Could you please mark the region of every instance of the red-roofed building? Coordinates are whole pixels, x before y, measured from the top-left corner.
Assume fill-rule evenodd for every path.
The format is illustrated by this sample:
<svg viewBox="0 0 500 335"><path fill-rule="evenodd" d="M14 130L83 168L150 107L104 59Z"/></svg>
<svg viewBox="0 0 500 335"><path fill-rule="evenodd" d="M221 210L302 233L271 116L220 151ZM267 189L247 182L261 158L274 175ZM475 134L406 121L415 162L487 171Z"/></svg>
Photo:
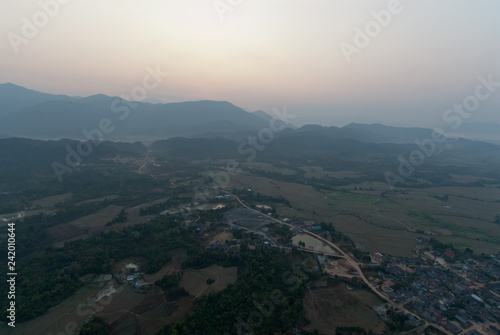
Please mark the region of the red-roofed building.
<svg viewBox="0 0 500 335"><path fill-rule="evenodd" d="M409 274L413 274L415 271L412 269L406 266L402 266L401 264L400 268L405 271L411 273Z"/></svg>
<svg viewBox="0 0 500 335"><path fill-rule="evenodd" d="M455 255L453 251L449 249L448 249L444 252L444 256L449 259L452 260L454 260Z"/></svg>
<svg viewBox="0 0 500 335"><path fill-rule="evenodd" d="M384 282L382 286L386 286L391 287L395 285L396 284L391 281L387 281L385 282Z"/></svg>

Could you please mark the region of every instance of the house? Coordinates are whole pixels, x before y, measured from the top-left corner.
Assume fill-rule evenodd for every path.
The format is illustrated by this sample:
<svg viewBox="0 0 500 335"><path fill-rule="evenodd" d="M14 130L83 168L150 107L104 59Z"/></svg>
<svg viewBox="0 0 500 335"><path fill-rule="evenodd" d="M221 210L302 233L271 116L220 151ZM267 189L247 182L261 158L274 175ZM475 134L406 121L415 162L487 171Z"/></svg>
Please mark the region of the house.
<svg viewBox="0 0 500 335"><path fill-rule="evenodd" d="M450 260L454 260L455 256L454 252L452 250L448 249L444 252L444 257Z"/></svg>
<svg viewBox="0 0 500 335"><path fill-rule="evenodd" d="M128 270L132 270L134 272L138 271L139 266L133 263L127 263L129 264L125 264L125 268Z"/></svg>
<svg viewBox="0 0 500 335"><path fill-rule="evenodd" d="M370 255L372 262L379 263L383 261L382 255L381 257L380 254L376 253L370 253Z"/></svg>
<svg viewBox="0 0 500 335"><path fill-rule="evenodd" d="M214 247L219 245L221 243L217 240L213 240L209 243L209 247Z"/></svg>
<svg viewBox="0 0 500 335"><path fill-rule="evenodd" d="M450 322L446 322L444 326L446 330L447 330L453 333L453 334L457 334L461 332L463 330Z"/></svg>
<svg viewBox="0 0 500 335"><path fill-rule="evenodd" d="M464 334L465 335L483 335L483 334L474 329Z"/></svg>
<svg viewBox="0 0 500 335"><path fill-rule="evenodd" d="M469 322L467 320L457 315L456 314L455 319L458 321L463 325L465 325Z"/></svg>
<svg viewBox="0 0 500 335"><path fill-rule="evenodd" d="M482 301L483 303L483 299L482 299L478 296L474 294L473 294L470 296L476 300L481 303Z"/></svg>
<svg viewBox="0 0 500 335"><path fill-rule="evenodd" d="M383 286L386 286L391 287L395 285L395 283L389 280L387 282L386 280L383 284Z"/></svg>

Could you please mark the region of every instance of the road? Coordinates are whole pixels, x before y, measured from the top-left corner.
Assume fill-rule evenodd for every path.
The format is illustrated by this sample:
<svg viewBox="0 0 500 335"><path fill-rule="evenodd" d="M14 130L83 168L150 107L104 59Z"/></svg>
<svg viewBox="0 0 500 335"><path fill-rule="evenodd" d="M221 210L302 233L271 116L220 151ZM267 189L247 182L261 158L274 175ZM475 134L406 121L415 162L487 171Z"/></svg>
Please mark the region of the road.
<svg viewBox="0 0 500 335"><path fill-rule="evenodd" d="M142 170L151 160L152 162L152 154L150 150L149 149L144 160L143 161L142 165L138 168L137 173L143 173Z"/></svg>
<svg viewBox="0 0 500 335"><path fill-rule="evenodd" d="M339 247L335 244L316 234L310 231L304 230L304 232L327 244L339 253L357 272L359 276L368 287L376 294L385 301L408 314L413 315L416 319L421 320L426 324L423 325L430 325L427 321L416 315L408 310L400 304L396 303L391 300L384 294L376 289L376 287L366 278L361 269L358 262L357 262L350 256ZM240 198L233 194L228 191L221 189L219 190L223 192L232 196L237 200L240 205L249 210L253 211L257 213L262 214L260 211L251 208L245 204ZM297 228L291 224L279 220L272 217L267 218L278 223L286 225L292 228ZM431 324L437 328L441 331L446 334L452 335L452 333L448 331L441 326L436 324Z"/></svg>

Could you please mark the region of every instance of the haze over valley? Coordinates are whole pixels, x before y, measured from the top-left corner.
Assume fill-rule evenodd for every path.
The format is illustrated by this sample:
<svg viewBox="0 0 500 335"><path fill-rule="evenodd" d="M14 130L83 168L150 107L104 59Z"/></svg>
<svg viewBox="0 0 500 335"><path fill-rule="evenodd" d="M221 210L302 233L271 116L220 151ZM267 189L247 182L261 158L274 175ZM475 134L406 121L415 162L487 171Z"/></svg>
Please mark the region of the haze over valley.
<svg viewBox="0 0 500 335"><path fill-rule="evenodd" d="M276 0L98 1L29 0L4 2L0 16L0 158L0 247L4 252L0 268L0 334L81 335L209 335L213 334L382 335L500 334L500 82L498 4L497 0L335 1Z"/></svg>

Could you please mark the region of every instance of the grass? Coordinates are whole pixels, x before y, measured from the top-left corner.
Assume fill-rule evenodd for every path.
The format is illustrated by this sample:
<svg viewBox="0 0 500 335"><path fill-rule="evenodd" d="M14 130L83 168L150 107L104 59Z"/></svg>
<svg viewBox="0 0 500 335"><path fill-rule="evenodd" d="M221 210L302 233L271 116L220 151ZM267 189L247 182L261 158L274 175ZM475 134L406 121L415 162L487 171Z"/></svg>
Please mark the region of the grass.
<svg viewBox="0 0 500 335"><path fill-rule="evenodd" d="M333 223L336 229L344 233L352 239L358 247L366 251L377 251L398 256L411 256L413 247L417 244L415 238L422 235L419 230L434 234L435 238L469 245L479 250L494 249L500 244L500 225L493 223L495 215L500 213L500 203L494 202L500 198L500 189L490 188L455 187L419 189L408 189L401 192L389 192L381 185L369 184L363 186L356 184L348 185L337 190L317 190L310 186L297 183L278 181L263 177L246 175L236 175L231 178L232 185L251 189L255 192L275 196L283 195L290 201L293 207L276 206L279 214ZM446 201L435 198L449 195ZM487 193L481 196L480 191ZM477 248L480 243L484 245Z"/></svg>

